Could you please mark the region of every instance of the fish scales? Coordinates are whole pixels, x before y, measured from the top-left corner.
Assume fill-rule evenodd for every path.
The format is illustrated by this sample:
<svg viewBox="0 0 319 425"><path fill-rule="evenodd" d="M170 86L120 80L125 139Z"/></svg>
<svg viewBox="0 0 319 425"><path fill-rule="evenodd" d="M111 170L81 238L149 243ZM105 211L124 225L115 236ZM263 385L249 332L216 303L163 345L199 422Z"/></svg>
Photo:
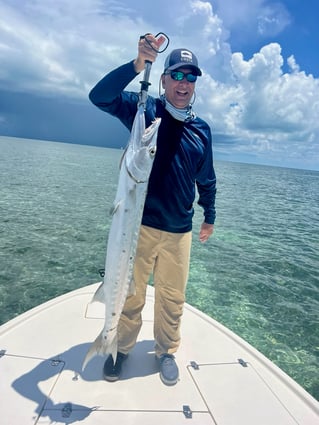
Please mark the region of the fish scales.
<svg viewBox="0 0 319 425"><path fill-rule="evenodd" d="M105 303L105 320L103 329L91 346L83 362L83 370L94 355L112 355L115 363L117 354L117 326L128 294L134 293L133 271L138 238L149 178L151 171L156 151L156 144L158 129L162 119L156 118L149 127L145 128L144 108L141 104L138 109L133 125L128 145L121 160L119 180L116 194L112 210L112 219L108 237L105 265L105 274L102 283L97 290L91 302L98 301Z"/></svg>

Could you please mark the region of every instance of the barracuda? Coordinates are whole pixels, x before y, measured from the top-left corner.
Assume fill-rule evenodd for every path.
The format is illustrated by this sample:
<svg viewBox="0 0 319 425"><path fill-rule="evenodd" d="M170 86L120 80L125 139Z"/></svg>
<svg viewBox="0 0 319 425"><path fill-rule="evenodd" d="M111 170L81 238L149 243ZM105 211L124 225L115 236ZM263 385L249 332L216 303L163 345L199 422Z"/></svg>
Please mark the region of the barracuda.
<svg viewBox="0 0 319 425"><path fill-rule="evenodd" d="M90 348L83 362L83 370L94 355L112 355L115 363L117 354L117 327L124 304L128 294L134 294L133 269L137 244L148 183L156 151L157 134L161 119L157 117L149 127L145 129L144 105L140 105L135 117L129 142L121 161L118 187L112 211L112 219L108 239L105 266L105 274L102 282L91 301L99 301L105 303L105 320L104 327Z"/></svg>

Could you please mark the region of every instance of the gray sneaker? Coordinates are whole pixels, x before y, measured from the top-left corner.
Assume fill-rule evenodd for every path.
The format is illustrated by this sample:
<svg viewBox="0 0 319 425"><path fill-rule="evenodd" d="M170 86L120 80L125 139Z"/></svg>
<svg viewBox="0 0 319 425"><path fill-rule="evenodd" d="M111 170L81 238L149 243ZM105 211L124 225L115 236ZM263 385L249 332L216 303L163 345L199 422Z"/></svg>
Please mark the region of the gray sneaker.
<svg viewBox="0 0 319 425"><path fill-rule="evenodd" d="M179 371L177 366L173 355L169 354L164 354L159 357L160 377L162 381L165 385L174 385L177 383L179 376Z"/></svg>

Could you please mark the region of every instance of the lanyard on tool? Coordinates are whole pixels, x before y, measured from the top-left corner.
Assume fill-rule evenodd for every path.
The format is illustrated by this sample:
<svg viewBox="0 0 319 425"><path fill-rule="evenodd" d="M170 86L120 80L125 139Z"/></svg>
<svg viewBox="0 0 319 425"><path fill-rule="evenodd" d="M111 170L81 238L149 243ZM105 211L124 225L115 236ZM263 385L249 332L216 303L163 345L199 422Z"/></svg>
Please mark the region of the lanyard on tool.
<svg viewBox="0 0 319 425"><path fill-rule="evenodd" d="M152 63L153 62L147 61L145 61L145 66L143 79L144 80L140 81L141 87L139 105L143 105L145 109L146 100L147 100L148 89L151 84L149 81ZM150 35L150 33L146 33L145 35L141 36L140 35L140 39L145 39L146 41L152 49L158 53L160 53L164 52L167 48L169 44L169 40L168 36L164 33L163 32L159 32L155 37L157 39L161 36L165 38L165 40L164 47L160 49L155 49L151 43L148 39L148 35Z"/></svg>

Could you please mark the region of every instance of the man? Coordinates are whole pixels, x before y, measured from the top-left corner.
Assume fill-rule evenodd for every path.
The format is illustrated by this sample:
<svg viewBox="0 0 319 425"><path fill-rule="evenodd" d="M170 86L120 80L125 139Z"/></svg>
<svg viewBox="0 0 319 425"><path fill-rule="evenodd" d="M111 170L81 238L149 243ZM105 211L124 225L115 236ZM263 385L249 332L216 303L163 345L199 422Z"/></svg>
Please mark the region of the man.
<svg viewBox="0 0 319 425"><path fill-rule="evenodd" d="M188 276L191 246L193 207L196 185L199 196L198 204L202 206L204 211L204 221L201 227L199 237L201 242L206 242L214 230L216 181L213 165L211 133L208 124L194 115L191 102L195 95L195 84L197 77L202 75L196 56L187 49L175 49L166 59L161 81L165 94L156 99L148 95L145 111L146 127L156 117L162 118L158 133L157 150L149 181L139 238L134 269L134 278L136 289L136 294L127 298L118 327L118 353L115 365L112 356L107 357L104 367L104 378L110 382L119 379L123 362L135 344L142 324L141 313L145 303L146 287L152 273L155 291L154 324L155 353L158 360L161 380L167 385L174 385L178 381L179 373L174 356L180 344L180 325ZM145 68L145 61L155 62L157 55L157 51L162 41L151 35L139 39L137 58L107 74L92 90L89 96L91 101L102 110L116 116L130 131L136 114L139 97L138 93L125 91L125 87Z"/></svg>

